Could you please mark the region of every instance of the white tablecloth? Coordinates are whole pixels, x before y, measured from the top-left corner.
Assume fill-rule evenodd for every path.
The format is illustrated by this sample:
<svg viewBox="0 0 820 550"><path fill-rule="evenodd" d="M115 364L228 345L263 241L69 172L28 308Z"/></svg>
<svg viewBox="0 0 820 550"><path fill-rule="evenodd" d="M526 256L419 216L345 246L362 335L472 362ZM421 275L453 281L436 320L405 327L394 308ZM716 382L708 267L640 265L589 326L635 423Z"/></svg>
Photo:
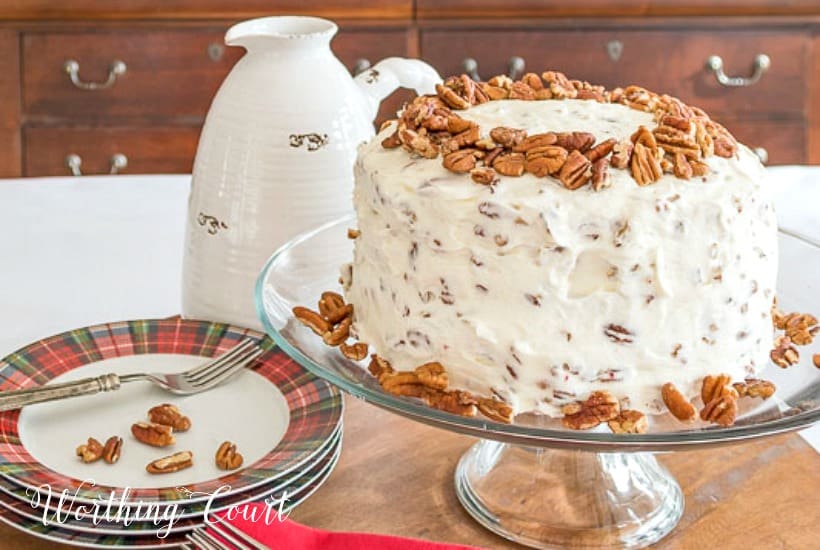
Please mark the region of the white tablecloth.
<svg viewBox="0 0 820 550"><path fill-rule="evenodd" d="M125 176L72 177L0 180L0 356L40 338L74 328L110 321L164 317L180 313L181 267L187 199L190 176L167 175ZM817 241L820 237L820 167L778 167L769 170L776 189L788 193L789 200L777 200L780 227ZM820 451L820 425L802 433Z"/></svg>

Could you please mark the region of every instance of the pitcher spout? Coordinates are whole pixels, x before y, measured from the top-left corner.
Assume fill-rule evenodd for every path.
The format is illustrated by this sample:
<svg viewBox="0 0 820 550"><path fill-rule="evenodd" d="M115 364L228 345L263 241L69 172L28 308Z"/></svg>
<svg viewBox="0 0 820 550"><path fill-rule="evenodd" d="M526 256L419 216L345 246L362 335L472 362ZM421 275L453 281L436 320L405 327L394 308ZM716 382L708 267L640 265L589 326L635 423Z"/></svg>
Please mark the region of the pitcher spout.
<svg viewBox="0 0 820 550"><path fill-rule="evenodd" d="M297 16L272 16L243 21L229 28L225 36L225 44L231 46L240 46L250 51L272 46L275 42L277 46L289 45L305 47L311 45L327 46L338 30L337 25L331 21L317 17Z"/></svg>

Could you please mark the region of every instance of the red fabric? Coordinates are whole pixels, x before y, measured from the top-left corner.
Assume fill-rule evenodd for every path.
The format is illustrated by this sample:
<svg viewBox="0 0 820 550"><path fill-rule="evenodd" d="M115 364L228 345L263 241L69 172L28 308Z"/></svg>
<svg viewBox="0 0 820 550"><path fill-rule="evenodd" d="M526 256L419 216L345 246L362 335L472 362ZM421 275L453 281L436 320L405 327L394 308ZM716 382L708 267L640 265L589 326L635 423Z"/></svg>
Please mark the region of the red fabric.
<svg viewBox="0 0 820 550"><path fill-rule="evenodd" d="M281 521L276 517L275 511L265 520L266 507L264 503L244 504L243 516L225 520L252 538L274 550L454 550L475 550L477 547L384 535L365 533L352 533L324 531L305 526L288 519ZM230 534L228 530L218 525L208 529L216 535L220 529ZM253 511L257 515L254 520Z"/></svg>

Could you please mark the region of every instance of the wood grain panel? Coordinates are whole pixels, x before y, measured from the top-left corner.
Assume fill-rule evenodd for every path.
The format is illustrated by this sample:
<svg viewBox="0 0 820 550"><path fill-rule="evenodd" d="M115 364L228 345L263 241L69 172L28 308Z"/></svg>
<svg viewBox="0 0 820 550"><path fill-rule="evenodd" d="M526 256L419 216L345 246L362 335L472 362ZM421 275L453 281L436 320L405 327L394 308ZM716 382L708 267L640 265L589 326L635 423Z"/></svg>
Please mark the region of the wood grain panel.
<svg viewBox="0 0 820 550"><path fill-rule="evenodd" d="M201 122L217 89L233 65L243 55L243 48L226 47L221 57L214 59L209 54L209 47L220 47L223 43L224 29L192 29L184 30L58 33L25 33L23 41L23 108L28 120L40 123L85 122L127 120L154 121L161 124ZM331 44L338 57L351 68L359 58L367 58L374 62L385 56L405 56L408 45L407 30L342 31ZM127 72L109 89L90 91L78 89L69 80L63 69L64 62L71 57L80 63L79 75L83 81L105 81L112 60L119 59L127 63Z"/></svg>
<svg viewBox="0 0 820 550"><path fill-rule="evenodd" d="M176 19L180 18L201 19L239 19L270 15L309 15L333 18L373 18L408 19L412 17L412 0L381 0L377 2L364 2L360 0L335 0L331 2L315 0L232 0L228 3L224 0L105 0L73 0L69 2L56 2L52 0L4 0L0 6L0 19L46 19L69 20L92 19Z"/></svg>
<svg viewBox="0 0 820 550"><path fill-rule="evenodd" d="M809 162L808 149L808 124L803 121L779 121L775 120L761 121L722 119L721 121L739 141L751 148L762 147L768 152L768 160L767 165L802 164Z"/></svg>
<svg viewBox="0 0 820 550"><path fill-rule="evenodd" d="M18 32L12 29L0 29L0 76L0 135L0 177L14 177L21 175L20 109L19 52L19 37Z"/></svg>
<svg viewBox="0 0 820 550"><path fill-rule="evenodd" d="M120 172L130 174L161 173L191 173L200 131L200 127L160 127L138 128L106 127L86 128L30 127L23 131L25 149L24 176L48 176L71 175L65 163L65 157L69 154L78 154L82 159L82 171L84 175L109 174L111 156L117 153L124 154L128 159L128 167Z"/></svg>
<svg viewBox="0 0 820 550"><path fill-rule="evenodd" d="M520 56L526 60L529 69L539 73L548 68L563 71L572 77L603 84L609 87L638 84L653 90L672 94L718 115L742 115L754 118L800 118L804 115L806 95L805 77L809 68L810 39L807 33L752 30L723 32L698 30L650 31L632 30L590 31L581 28L571 31L493 30L447 30L441 29L422 31L421 55L431 61L443 75L462 73L461 61L466 57L478 59L480 76L484 78L506 71L510 56ZM772 60L771 68L758 83L747 88L724 88L705 67L706 58L714 53L723 57L726 72L732 75L750 75L754 55L765 52ZM608 43L618 40L623 46L621 56L615 60L608 54Z"/></svg>
<svg viewBox="0 0 820 550"><path fill-rule="evenodd" d="M612 16L662 15L791 15L820 13L820 4L815 0L792 0L788 2L773 0L576 0L516 0L512 2L504 0L416 0L417 16L422 19L473 17L477 18L518 17L589 17Z"/></svg>
<svg viewBox="0 0 820 550"><path fill-rule="evenodd" d="M809 106L809 119L811 122L808 141L808 162L812 164L820 164L820 34L816 34L813 40L812 51L812 69L807 84L810 101Z"/></svg>

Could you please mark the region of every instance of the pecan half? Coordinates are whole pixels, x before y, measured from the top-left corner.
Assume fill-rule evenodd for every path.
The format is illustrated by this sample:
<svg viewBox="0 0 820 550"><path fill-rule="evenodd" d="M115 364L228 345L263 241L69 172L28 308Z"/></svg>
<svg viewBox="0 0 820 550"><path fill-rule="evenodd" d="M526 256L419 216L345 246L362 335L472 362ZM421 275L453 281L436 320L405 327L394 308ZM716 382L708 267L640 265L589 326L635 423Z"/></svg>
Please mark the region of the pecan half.
<svg viewBox="0 0 820 550"><path fill-rule="evenodd" d="M578 189L590 181L592 177L592 163L577 149L571 152L561 169L558 178L563 184L565 188L572 190Z"/></svg>
<svg viewBox="0 0 820 550"><path fill-rule="evenodd" d="M721 374L717 375L708 375L702 380L701 399L704 404L708 404L709 402L722 396L727 393L737 393L731 386L731 377L726 374Z"/></svg>
<svg viewBox="0 0 820 550"><path fill-rule="evenodd" d="M441 84L436 84L435 88L439 98L450 107L454 109L461 110L469 108L471 104L468 100L458 94L453 90Z"/></svg>
<svg viewBox="0 0 820 550"><path fill-rule="evenodd" d="M648 428L648 421L646 415L639 411L635 410L621 410L618 416L608 421L608 424L613 433L624 434L645 433Z"/></svg>
<svg viewBox="0 0 820 550"><path fill-rule="evenodd" d="M446 389L448 385L448 376L443 366L438 362L429 362L417 367L414 371L420 383L430 388L442 390Z"/></svg>
<svg viewBox="0 0 820 550"><path fill-rule="evenodd" d="M303 324L309 328L315 333L320 336L324 335L331 328L330 325L320 314L302 306L295 306L292 310L294 317Z"/></svg>
<svg viewBox="0 0 820 550"><path fill-rule="evenodd" d="M115 436L111 436L106 442L103 448L102 457L107 464L115 464L120 458L123 441L121 437Z"/></svg>
<svg viewBox="0 0 820 550"><path fill-rule="evenodd" d="M692 404L672 383L667 383L662 386L661 391L663 401L673 416L682 421L689 421L694 420L697 414L696 408Z"/></svg>
<svg viewBox="0 0 820 550"><path fill-rule="evenodd" d="M644 186L658 181L662 176L663 172L660 163L654 151L641 143L636 143L633 149L630 164L632 174L638 185Z"/></svg>
<svg viewBox="0 0 820 550"><path fill-rule="evenodd" d="M496 143L509 148L516 146L524 140L527 136L527 132L524 130L505 127L495 127L490 132L490 136Z"/></svg>
<svg viewBox="0 0 820 550"><path fill-rule="evenodd" d="M585 152L585 156L593 163L598 160L610 154L613 150L617 142L617 140L613 138L609 138L593 147Z"/></svg>
<svg viewBox="0 0 820 550"><path fill-rule="evenodd" d="M747 397L767 399L775 393L776 387L772 382L760 379L748 378L742 382L733 383L734 390L735 389L740 397Z"/></svg>
<svg viewBox="0 0 820 550"><path fill-rule="evenodd" d="M792 345L789 336L781 335L774 339L774 349L771 350L770 357L773 363L782 368L787 368L799 362L799 351Z"/></svg>
<svg viewBox="0 0 820 550"><path fill-rule="evenodd" d="M496 100L507 99L510 93L507 89L500 87L491 85L488 83L481 83L480 86L484 93L488 96L490 100Z"/></svg>
<svg viewBox="0 0 820 550"><path fill-rule="evenodd" d="M191 428L191 423L188 417L183 415L177 407L171 404L165 403L151 408L148 412L149 420L153 423L171 426L175 432L183 432Z"/></svg>
<svg viewBox="0 0 820 550"><path fill-rule="evenodd" d="M515 99L532 101L536 99L535 90L525 83L520 81L515 81L512 86L509 92L509 99Z"/></svg>
<svg viewBox="0 0 820 550"><path fill-rule="evenodd" d="M454 135L451 140L451 147L462 148L474 144L480 139L479 127L476 125Z"/></svg>
<svg viewBox="0 0 820 550"><path fill-rule="evenodd" d="M525 167L526 171L538 177L544 177L548 175L554 175L560 171L567 159L568 155L567 150L557 146L545 146L543 147L536 147L527 151L526 156Z"/></svg>
<svg viewBox="0 0 820 550"><path fill-rule="evenodd" d="M131 433L139 442L156 447L166 447L175 443L175 439L173 435L173 428L167 425L139 422L131 425Z"/></svg>
<svg viewBox="0 0 820 550"><path fill-rule="evenodd" d="M324 343L329 346L337 346L346 340L350 334L350 329L352 322L352 316L347 316L333 329L324 333L323 338Z"/></svg>
<svg viewBox="0 0 820 550"><path fill-rule="evenodd" d="M725 393L707 403L700 413L701 420L712 422L724 426L730 426L734 423L737 412L737 394L733 389L732 392Z"/></svg>
<svg viewBox="0 0 820 550"><path fill-rule="evenodd" d="M556 137L555 144L566 149L571 152L572 151L577 150L583 153L590 149L595 142L595 137L593 134L586 132L579 132L567 132L555 134Z"/></svg>
<svg viewBox="0 0 820 550"><path fill-rule="evenodd" d="M813 354L812 359L813 364L816 368L820 368L820 354Z"/></svg>
<svg viewBox="0 0 820 550"><path fill-rule="evenodd" d="M592 163L592 186L595 191L599 191L610 186L611 184L611 179L608 168L609 162L607 158L600 158Z"/></svg>
<svg viewBox="0 0 820 550"><path fill-rule="evenodd" d="M493 398L479 398L477 401L478 410L486 417L497 422L511 423L513 418L513 410L507 403Z"/></svg>
<svg viewBox="0 0 820 550"><path fill-rule="evenodd" d="M236 445L228 441L224 441L218 448L215 454L215 463L218 468L222 470L234 470L240 467L243 463L243 456L236 451Z"/></svg>
<svg viewBox="0 0 820 550"><path fill-rule="evenodd" d="M357 342L351 345L342 342L340 345L340 350L345 357L352 360L357 361L363 360L367 356L368 350L368 344L361 342Z"/></svg>
<svg viewBox="0 0 820 550"><path fill-rule="evenodd" d="M358 229L348 228L347 233L347 237L352 240L358 238L361 234L361 233Z"/></svg>
<svg viewBox="0 0 820 550"><path fill-rule="evenodd" d="M507 153L505 152L498 155L492 163L492 166L499 174L507 176L520 176L523 174L525 167L525 156L521 153Z"/></svg>
<svg viewBox="0 0 820 550"><path fill-rule="evenodd" d="M513 146L513 151L518 152L526 153L533 149L546 147L555 144L557 140L557 135L551 132L535 134L526 137Z"/></svg>
<svg viewBox="0 0 820 550"><path fill-rule="evenodd" d="M543 89L544 85L541 79L538 74L532 73L527 73L522 76L521 81L535 91Z"/></svg>
<svg viewBox="0 0 820 550"><path fill-rule="evenodd" d="M89 437L86 443L79 446L75 449L75 454L80 457L84 463L89 463L94 462L102 458L104 449L102 444L93 437Z"/></svg>
<svg viewBox="0 0 820 550"><path fill-rule="evenodd" d="M577 90L565 75L562 73L554 71L543 72L541 76L545 83L547 83L552 94L555 99L573 99L577 97Z"/></svg>
<svg viewBox="0 0 820 550"><path fill-rule="evenodd" d="M629 140L624 140L614 144L610 162L613 167L619 169L625 169L629 164L633 148L633 143Z"/></svg>
<svg viewBox="0 0 820 550"><path fill-rule="evenodd" d="M476 157L473 149L461 149L445 155L443 162L444 168L453 172L460 173L470 172L476 165Z"/></svg>
<svg viewBox="0 0 820 550"><path fill-rule="evenodd" d="M324 291L322 294L318 303L319 314L323 315L321 316L330 322L334 323L328 318L332 315L340 308L342 308L345 304L344 298L338 293L330 291ZM348 230L348 236L350 236L350 230Z"/></svg>
<svg viewBox="0 0 820 550"><path fill-rule="evenodd" d="M619 401L607 391L593 391L585 401L577 401L563 406L561 410L564 415L562 422L565 427L576 430L586 430L613 419L620 413Z"/></svg>
<svg viewBox="0 0 820 550"><path fill-rule="evenodd" d="M189 451L182 451L153 461L146 466L146 471L151 474L164 474L179 471L193 466L193 454Z"/></svg>

